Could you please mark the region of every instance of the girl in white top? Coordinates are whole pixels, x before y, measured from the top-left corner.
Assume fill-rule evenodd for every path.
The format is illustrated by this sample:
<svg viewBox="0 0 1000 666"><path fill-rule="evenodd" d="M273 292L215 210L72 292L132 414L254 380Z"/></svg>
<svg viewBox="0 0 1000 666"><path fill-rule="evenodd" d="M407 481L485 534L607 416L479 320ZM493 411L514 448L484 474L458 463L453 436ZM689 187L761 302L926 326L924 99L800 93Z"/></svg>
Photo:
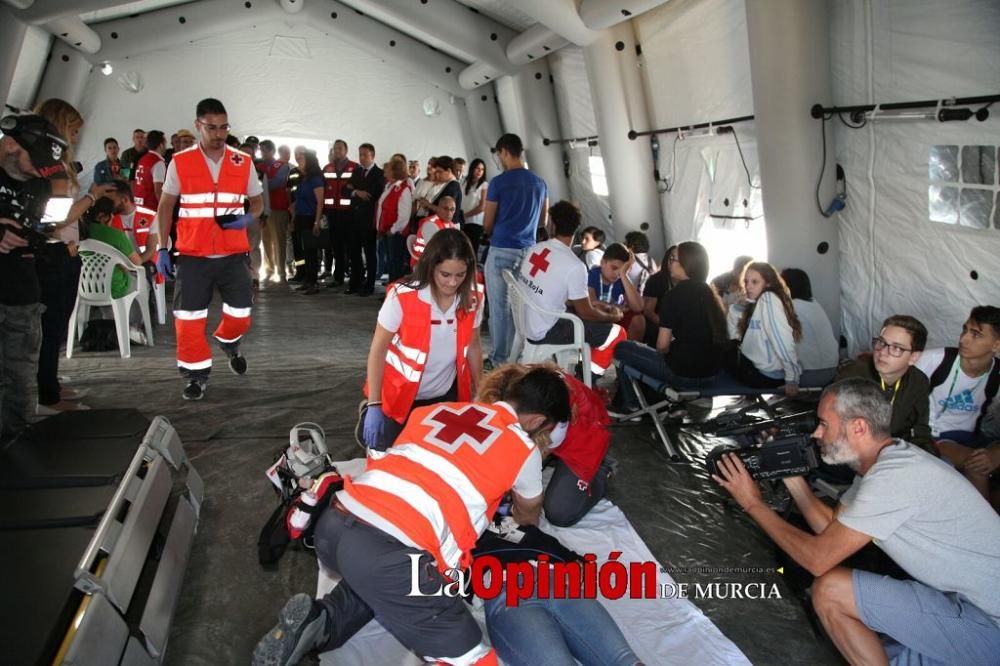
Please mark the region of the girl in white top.
<svg viewBox="0 0 1000 666"><path fill-rule="evenodd" d="M832 382L839 362L839 345L828 316L820 304L814 300L809 276L804 270L796 268L787 268L782 271L781 276L789 290L796 315L800 321L802 332L801 337L796 346L796 351L804 376L803 384L821 386Z"/></svg>
<svg viewBox="0 0 1000 666"><path fill-rule="evenodd" d="M484 213L488 186L485 161L476 157L470 164L469 171L463 193L462 205L464 213L464 222L463 229L472 244L474 252L478 258L483 232Z"/></svg>
<svg viewBox="0 0 1000 666"><path fill-rule="evenodd" d="M738 353L727 356L727 370L740 382L757 388L777 388L783 385L786 396L795 396L798 392L799 378L802 372L796 351L796 343L801 339L801 326L795 312L787 286L771 265L765 262L752 262L744 269L742 281L747 301L730 306L728 316L729 336L739 342Z"/></svg>
<svg viewBox="0 0 1000 666"><path fill-rule="evenodd" d="M415 407L457 399L458 360L456 355L458 327L456 312L460 308L470 311L475 309L472 337L465 351L471 377L470 395L474 395L482 370L482 354L479 330L483 310L477 294L476 279L476 263L467 239L458 229L444 229L434 235L413 272L412 281L404 286L416 290L420 300L430 305L432 322L429 347L413 405L394 406L389 412L410 411ZM380 310L367 361L367 377L369 404L364 420L363 439L369 447L383 450L392 444L404 425L385 414L381 402L384 396L382 390L387 354L390 344L402 327L406 314L395 291L390 289Z"/></svg>

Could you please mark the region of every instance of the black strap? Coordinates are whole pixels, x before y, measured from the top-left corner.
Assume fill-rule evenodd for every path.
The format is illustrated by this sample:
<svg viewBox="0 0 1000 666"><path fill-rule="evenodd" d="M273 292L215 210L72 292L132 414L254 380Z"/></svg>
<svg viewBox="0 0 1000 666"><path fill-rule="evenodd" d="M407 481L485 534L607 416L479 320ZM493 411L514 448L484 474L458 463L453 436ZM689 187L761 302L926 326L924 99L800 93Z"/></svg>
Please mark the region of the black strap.
<svg viewBox="0 0 1000 666"><path fill-rule="evenodd" d="M944 383L948 376L958 356L958 351L957 347L945 347L942 361L929 377L930 385L931 390Z"/></svg>

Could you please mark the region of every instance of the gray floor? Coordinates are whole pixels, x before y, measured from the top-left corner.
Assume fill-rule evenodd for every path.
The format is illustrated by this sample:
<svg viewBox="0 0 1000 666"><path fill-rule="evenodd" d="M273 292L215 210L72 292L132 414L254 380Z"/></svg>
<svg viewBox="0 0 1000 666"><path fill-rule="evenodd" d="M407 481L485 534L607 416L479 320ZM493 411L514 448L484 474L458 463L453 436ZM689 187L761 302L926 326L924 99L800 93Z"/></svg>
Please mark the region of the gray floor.
<svg viewBox="0 0 1000 666"><path fill-rule="evenodd" d="M246 664L256 640L273 624L276 611L291 594L315 589L316 562L309 552L289 551L274 571L264 571L257 562L256 542L260 528L278 502L263 472L287 441L288 428L300 421L314 421L324 426L334 458L356 457L353 434L366 357L379 301L326 291L310 298L291 294L284 287L272 286L258 294L252 330L243 347L250 366L246 377L233 376L216 350L216 369L203 402L187 404L179 398L182 385L174 366L173 326L159 327L156 347L134 347L131 359L123 360L112 354L79 353L60 368L75 387L89 389L85 401L96 408L135 407L151 417L162 413L175 425L197 469L205 477L207 497L175 620L165 663L172 665ZM644 424L614 427L611 453L621 462L610 493L662 564L677 569L673 576L681 583L746 582L777 583L782 599L694 601L756 664L840 664L836 651L815 633L801 602L803 584L791 573L742 574L718 569L753 566L772 569L781 564L769 540L714 488L699 462L713 444L686 428L679 438L685 453L696 462L669 465ZM216 301L209 325L214 326L219 315Z"/></svg>

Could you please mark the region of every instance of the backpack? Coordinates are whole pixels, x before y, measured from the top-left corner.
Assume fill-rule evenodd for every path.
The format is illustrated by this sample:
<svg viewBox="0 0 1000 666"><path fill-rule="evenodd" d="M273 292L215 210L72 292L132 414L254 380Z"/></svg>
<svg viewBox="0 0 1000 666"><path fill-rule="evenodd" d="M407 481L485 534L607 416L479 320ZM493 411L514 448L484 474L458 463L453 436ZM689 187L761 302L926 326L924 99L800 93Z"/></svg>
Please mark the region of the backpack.
<svg viewBox="0 0 1000 666"><path fill-rule="evenodd" d="M975 431L980 433L982 423L992 401L1000 388L1000 364L995 358L987 380L985 391L985 399L975 425ZM946 347L944 351L944 355L940 364L931 374L929 378L931 391L945 382L958 356L958 347Z"/></svg>

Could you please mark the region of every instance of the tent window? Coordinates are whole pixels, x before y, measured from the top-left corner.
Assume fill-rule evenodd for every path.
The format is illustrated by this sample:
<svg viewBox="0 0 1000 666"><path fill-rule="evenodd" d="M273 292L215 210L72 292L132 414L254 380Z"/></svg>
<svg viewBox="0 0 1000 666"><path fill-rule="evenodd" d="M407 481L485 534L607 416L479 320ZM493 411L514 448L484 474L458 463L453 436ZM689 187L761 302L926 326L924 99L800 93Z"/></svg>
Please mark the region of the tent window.
<svg viewBox="0 0 1000 666"><path fill-rule="evenodd" d="M1000 228L1000 186L998 182L998 148L994 146L972 145L967 146L945 145L930 146L928 162L928 174L930 182L928 189L928 207L930 220L938 223L958 225L975 229Z"/></svg>
<svg viewBox="0 0 1000 666"><path fill-rule="evenodd" d="M592 189L595 194L599 196L608 196L609 192L606 178L605 165L601 156L590 155L589 158L589 167Z"/></svg>

